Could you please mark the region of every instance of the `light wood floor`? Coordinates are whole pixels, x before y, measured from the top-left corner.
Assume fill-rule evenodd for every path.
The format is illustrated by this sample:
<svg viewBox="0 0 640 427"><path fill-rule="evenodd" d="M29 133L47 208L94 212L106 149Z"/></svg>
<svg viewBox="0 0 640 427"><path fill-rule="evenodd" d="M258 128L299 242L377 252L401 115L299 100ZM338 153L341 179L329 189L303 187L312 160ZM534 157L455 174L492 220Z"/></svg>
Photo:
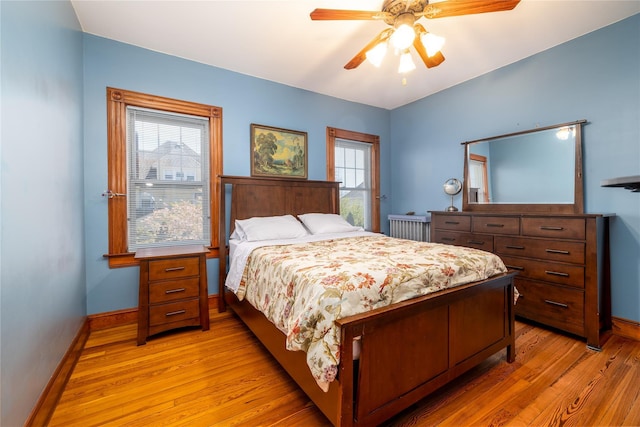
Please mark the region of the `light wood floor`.
<svg viewBox="0 0 640 427"><path fill-rule="evenodd" d="M87 344L50 422L49 426L232 426L326 426L328 422L269 355L243 324L229 312L221 314L211 310L211 331L189 329L152 338L143 346L136 346L136 325L127 325L91 333ZM612 336L599 353L588 349L582 341L517 321L516 363L507 364L503 350L454 382L389 421L387 426L565 426L640 426L640 342Z"/></svg>

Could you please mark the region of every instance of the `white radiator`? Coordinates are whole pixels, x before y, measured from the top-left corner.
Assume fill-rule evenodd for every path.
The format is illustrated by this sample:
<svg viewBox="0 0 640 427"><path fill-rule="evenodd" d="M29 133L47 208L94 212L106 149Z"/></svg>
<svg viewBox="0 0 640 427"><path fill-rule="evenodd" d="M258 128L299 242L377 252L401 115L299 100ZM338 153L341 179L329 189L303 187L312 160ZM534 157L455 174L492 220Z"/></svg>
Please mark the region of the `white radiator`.
<svg viewBox="0 0 640 427"><path fill-rule="evenodd" d="M387 215L390 222L390 236L404 239L429 242L430 240L430 216L422 215Z"/></svg>

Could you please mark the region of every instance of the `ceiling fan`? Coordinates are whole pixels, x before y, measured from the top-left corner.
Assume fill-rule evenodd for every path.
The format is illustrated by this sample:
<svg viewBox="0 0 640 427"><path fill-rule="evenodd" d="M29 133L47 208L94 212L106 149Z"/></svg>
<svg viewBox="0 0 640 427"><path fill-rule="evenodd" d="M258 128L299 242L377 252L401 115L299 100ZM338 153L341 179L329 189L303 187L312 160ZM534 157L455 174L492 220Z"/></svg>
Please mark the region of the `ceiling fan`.
<svg viewBox="0 0 640 427"><path fill-rule="evenodd" d="M440 51L445 39L428 32L421 24L416 21L423 17L430 19L511 10L518 4L521 0L447 0L438 2L426 0L385 0L381 12L373 11L327 9L318 8L311 12L310 16L312 20L382 20L391 27L382 31L347 63L344 68L348 70L356 68L367 59L376 66L380 65L390 43L397 53L401 55L398 73L405 73L416 68L408 49L412 44L428 69L437 66L443 62L445 58Z"/></svg>

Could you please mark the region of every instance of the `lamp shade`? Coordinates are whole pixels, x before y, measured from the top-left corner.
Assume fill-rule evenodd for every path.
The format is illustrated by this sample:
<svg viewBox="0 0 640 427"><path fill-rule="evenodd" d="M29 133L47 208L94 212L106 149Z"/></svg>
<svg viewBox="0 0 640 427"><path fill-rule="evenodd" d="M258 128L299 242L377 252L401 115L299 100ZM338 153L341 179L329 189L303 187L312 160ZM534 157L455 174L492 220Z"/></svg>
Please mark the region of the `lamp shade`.
<svg viewBox="0 0 640 427"><path fill-rule="evenodd" d="M365 53L367 60L376 67L380 67L386 53L387 49L387 42L381 42L371 49Z"/></svg>
<svg viewBox="0 0 640 427"><path fill-rule="evenodd" d="M411 71L415 69L416 67L412 59L411 54L407 51L402 54L400 58L400 62L398 70L398 72L403 74Z"/></svg>
<svg viewBox="0 0 640 427"><path fill-rule="evenodd" d="M391 42L396 50L403 51L410 47L413 42L415 38L415 33L414 29L410 25L402 24L396 28L390 38Z"/></svg>
<svg viewBox="0 0 640 427"><path fill-rule="evenodd" d="M431 33L423 33L421 36L421 41L425 48L428 56L431 57L438 53L442 48L445 42L444 38Z"/></svg>

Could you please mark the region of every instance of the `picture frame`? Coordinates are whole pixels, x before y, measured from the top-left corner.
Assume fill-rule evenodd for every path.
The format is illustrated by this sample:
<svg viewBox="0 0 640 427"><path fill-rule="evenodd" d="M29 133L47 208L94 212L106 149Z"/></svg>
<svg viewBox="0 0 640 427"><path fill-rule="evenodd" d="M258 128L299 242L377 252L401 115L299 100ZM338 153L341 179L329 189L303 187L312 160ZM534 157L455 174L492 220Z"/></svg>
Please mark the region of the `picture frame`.
<svg viewBox="0 0 640 427"><path fill-rule="evenodd" d="M307 132L286 129L256 124L250 124L250 152L251 176L296 178L307 179L308 175Z"/></svg>

